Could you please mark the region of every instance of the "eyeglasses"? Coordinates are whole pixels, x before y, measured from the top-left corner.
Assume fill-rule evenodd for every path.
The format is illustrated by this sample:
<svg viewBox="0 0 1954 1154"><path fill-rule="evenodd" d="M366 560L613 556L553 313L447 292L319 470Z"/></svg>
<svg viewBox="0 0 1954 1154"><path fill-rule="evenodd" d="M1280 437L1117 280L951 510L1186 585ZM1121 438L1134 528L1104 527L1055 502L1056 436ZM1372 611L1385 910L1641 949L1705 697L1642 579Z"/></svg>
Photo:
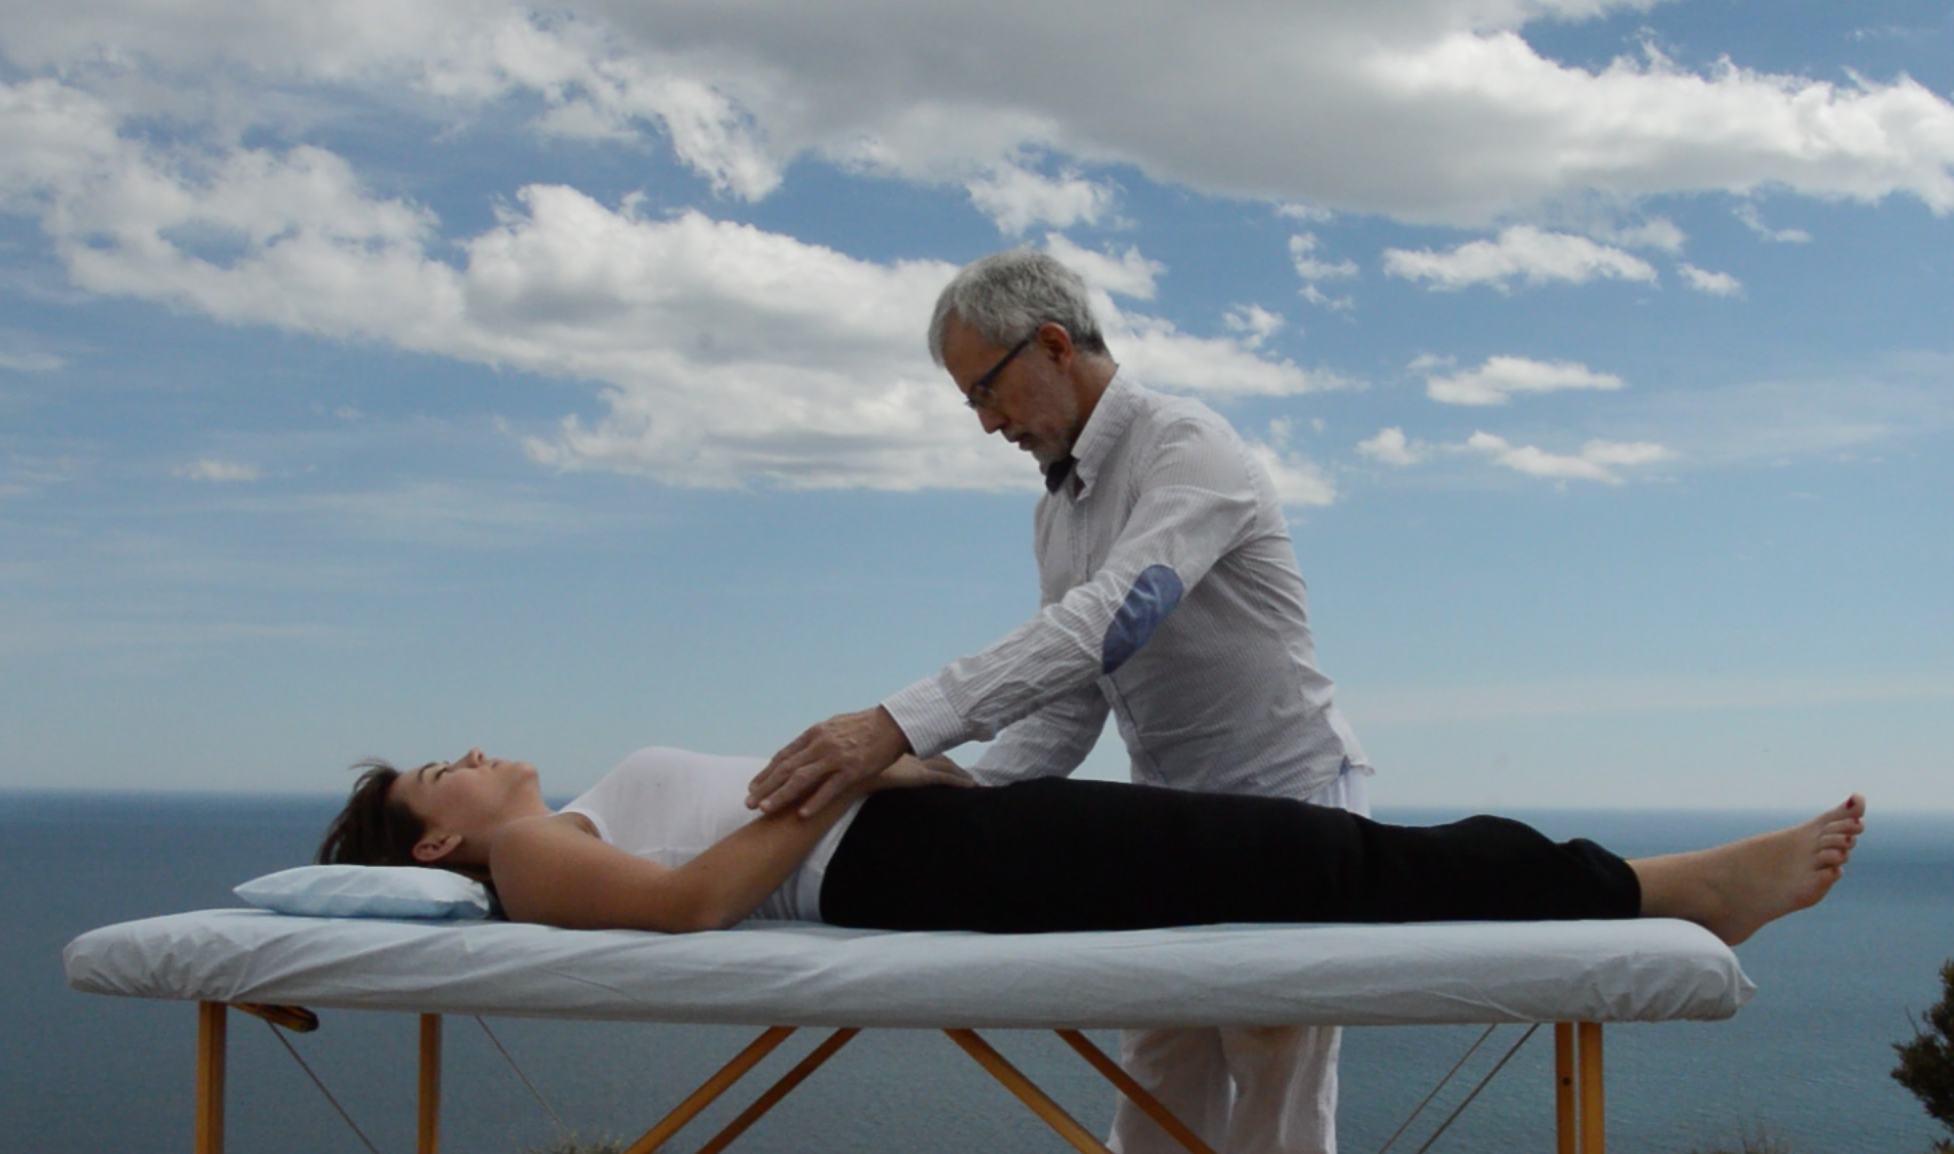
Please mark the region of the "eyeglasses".
<svg viewBox="0 0 1954 1154"><path fill-rule="evenodd" d="M995 383L998 376L1023 350L1033 343L1038 333L1034 332L1013 346L994 366L975 381L966 392L965 403L972 410L991 408L995 402Z"/></svg>

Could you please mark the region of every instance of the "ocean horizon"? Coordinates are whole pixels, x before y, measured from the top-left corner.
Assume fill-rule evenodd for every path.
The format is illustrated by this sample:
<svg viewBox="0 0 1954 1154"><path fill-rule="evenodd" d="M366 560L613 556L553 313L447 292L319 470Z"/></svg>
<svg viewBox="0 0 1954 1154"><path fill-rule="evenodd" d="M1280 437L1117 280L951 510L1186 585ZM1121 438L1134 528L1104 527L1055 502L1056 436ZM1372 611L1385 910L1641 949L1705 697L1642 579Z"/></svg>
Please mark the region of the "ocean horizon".
<svg viewBox="0 0 1954 1154"><path fill-rule="evenodd" d="M0 1148L33 1152L189 1150L195 1015L190 1004L98 997L66 989L59 952L78 933L115 921L236 903L229 887L255 875L306 861L337 797L152 793L0 792L0 888L12 918L0 955L0 1055L0 1110L8 1120ZM1772 926L1737 951L1759 992L1730 1022L1618 1025L1606 1032L1610 1146L1616 1150L1683 1154L1766 1132L1801 1154L1905 1154L1926 1150L1943 1131L1891 1077L1893 1047L1938 995L1938 966L1954 954L1954 814L1885 815L1874 809L1872 828L1842 883L1823 905ZM940 1035L926 1030L865 1033L738 1142L747 1151L1065 1149L1064 1144ZM494 1019L488 1024L563 1120L585 1137L634 1138L742 1046L754 1030ZM381 1152L412 1149L415 1024L409 1015L325 1011L319 1033L289 1038ZM365 1149L261 1022L233 1016L227 1127L230 1151L359 1151ZM1340 1126L1345 1154L1374 1152L1480 1034L1481 1027L1390 1027L1345 1033ZM472 1020L448 1019L444 1068L443 1149L509 1154L550 1144L558 1129ZM1432 1147L1433 1152L1552 1149L1551 1031L1539 1031ZM1508 811L1557 837L1589 836L1629 856L1700 847L1804 817L1780 811L1517 810ZM1111 1090L1048 1032L993 1031L986 1036L1093 1131L1111 1118ZM1525 1029L1501 1026L1393 1149L1413 1152ZM760 1068L746 1097L735 1091L685 1131L674 1149L693 1149L822 1036L805 1030ZM1465 811L1380 807L1379 817L1416 823L1452 819Z"/></svg>

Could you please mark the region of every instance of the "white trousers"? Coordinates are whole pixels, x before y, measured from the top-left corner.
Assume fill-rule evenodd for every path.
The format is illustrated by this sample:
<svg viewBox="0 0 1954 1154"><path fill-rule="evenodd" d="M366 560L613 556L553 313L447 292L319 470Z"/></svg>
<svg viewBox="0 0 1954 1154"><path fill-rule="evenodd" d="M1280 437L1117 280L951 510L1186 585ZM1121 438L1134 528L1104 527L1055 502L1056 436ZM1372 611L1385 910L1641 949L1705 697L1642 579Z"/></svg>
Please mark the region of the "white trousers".
<svg viewBox="0 0 1954 1154"><path fill-rule="evenodd" d="M1341 1038L1340 1027L1293 1026L1131 1030L1122 1032L1121 1058L1124 1069L1219 1154L1336 1154L1337 1062ZM1183 1147L1121 1094L1108 1143L1116 1154L1187 1154ZM1364 773L1347 769L1333 782L1306 799L1309 803L1370 815Z"/></svg>

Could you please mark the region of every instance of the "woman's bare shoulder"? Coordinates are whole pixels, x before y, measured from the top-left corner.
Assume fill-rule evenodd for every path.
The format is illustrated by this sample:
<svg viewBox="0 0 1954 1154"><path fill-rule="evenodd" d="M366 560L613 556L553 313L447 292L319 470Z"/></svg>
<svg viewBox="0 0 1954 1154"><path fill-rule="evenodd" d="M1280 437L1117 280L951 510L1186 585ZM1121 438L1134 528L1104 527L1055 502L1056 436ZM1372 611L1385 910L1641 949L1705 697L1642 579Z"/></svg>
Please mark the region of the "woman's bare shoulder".
<svg viewBox="0 0 1954 1154"><path fill-rule="evenodd" d="M507 823L496 830L490 839L489 854L492 866L499 859L508 862L539 852L560 852L567 846L584 841L603 844L589 818L573 813L554 813L523 818Z"/></svg>
<svg viewBox="0 0 1954 1154"><path fill-rule="evenodd" d="M672 872L665 866L629 855L598 838L588 820L574 814L554 814L522 819L500 829L490 845L490 870L504 907L511 919L575 928L617 928L671 929L659 901Z"/></svg>

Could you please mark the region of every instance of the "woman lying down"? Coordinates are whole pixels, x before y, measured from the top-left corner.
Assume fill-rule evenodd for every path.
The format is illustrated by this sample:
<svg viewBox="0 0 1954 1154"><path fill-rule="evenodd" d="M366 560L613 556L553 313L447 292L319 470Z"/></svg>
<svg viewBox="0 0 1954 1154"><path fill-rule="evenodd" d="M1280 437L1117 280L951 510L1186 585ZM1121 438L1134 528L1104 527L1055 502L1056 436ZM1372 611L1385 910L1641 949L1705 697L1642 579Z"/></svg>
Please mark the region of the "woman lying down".
<svg viewBox="0 0 1954 1154"><path fill-rule="evenodd" d="M1697 852L1625 860L1586 840L1556 843L1517 821L1484 815L1437 827L1399 827L1291 800L1187 792L1053 777L998 787L975 787L950 762L904 759L812 818L747 809L747 785L763 762L654 748L638 751L561 811L545 805L533 766L470 753L403 772L371 761L321 844L320 862L445 867L491 882L512 919L575 928L622 928L683 932L727 927L750 916L882 929L1011 932L1117 930L1234 922L1390 922L1674 917L1699 923L1733 946L1776 918L1819 902L1838 879L1863 826L1864 801L1858 795L1800 825Z"/></svg>

